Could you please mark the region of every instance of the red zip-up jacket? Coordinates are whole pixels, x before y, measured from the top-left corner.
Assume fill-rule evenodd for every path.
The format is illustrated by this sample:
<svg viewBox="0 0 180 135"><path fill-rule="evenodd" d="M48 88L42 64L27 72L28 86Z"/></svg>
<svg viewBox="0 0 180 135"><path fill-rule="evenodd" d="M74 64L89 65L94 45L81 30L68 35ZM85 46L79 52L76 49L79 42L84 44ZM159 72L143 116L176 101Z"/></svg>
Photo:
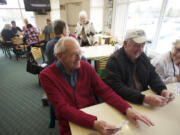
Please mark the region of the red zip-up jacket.
<svg viewBox="0 0 180 135"><path fill-rule="evenodd" d="M81 61L81 65L79 69L78 68L78 73L77 82L75 88L73 89L63 77L60 73L56 66L55 62L50 66L42 71L40 74L40 79L42 86L46 93L48 97L48 98L52 103L55 109L57 119L59 120L59 130L61 135L71 135L70 129L69 126L68 121L70 121L84 127L89 128L93 128L94 121L98 118L97 117L86 113L80 110L82 108L87 107L93 105L97 103L95 98L94 95L95 94L105 101L107 103L111 105L117 109L124 114L126 113L126 109L131 106L125 101L100 79L93 67L88 63L83 61Z"/></svg>

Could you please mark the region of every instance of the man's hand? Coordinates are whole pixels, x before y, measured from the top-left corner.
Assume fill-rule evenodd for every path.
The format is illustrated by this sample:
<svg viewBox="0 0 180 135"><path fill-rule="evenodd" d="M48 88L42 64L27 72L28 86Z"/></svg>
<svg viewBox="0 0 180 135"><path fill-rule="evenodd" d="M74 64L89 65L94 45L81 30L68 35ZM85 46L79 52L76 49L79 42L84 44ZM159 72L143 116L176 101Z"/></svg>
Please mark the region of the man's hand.
<svg viewBox="0 0 180 135"><path fill-rule="evenodd" d="M112 125L111 125L104 121L96 121L98 120L94 121L94 129L98 130L101 134L106 135L111 135L116 133L118 131L114 129L116 129L116 127Z"/></svg>
<svg viewBox="0 0 180 135"><path fill-rule="evenodd" d="M173 93L168 91L169 90L162 90L161 95L162 96L166 98L167 103L173 100L175 97Z"/></svg>
<svg viewBox="0 0 180 135"><path fill-rule="evenodd" d="M167 101L165 97L157 95L146 95L144 99L144 103L148 104L152 106L163 106L167 104Z"/></svg>
<svg viewBox="0 0 180 135"><path fill-rule="evenodd" d="M134 124L135 124L136 127L138 127L138 123L137 120L139 120L146 124L146 125L150 126L154 126L154 123L149 119L145 116L135 111L131 108L128 108L126 111L126 115L129 120Z"/></svg>

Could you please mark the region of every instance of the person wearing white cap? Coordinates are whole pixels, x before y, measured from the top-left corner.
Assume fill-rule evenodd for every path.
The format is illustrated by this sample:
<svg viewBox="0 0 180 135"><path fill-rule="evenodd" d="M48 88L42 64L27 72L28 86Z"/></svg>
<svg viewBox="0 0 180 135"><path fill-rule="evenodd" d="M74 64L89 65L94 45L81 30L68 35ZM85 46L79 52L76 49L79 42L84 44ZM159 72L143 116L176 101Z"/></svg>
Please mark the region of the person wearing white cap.
<svg viewBox="0 0 180 135"><path fill-rule="evenodd" d="M155 57L152 61L152 63L156 69L156 71L160 76L164 82L164 83L168 84L169 83L180 82L180 38L176 40L173 44L172 50L162 55Z"/></svg>
<svg viewBox="0 0 180 135"><path fill-rule="evenodd" d="M148 58L143 51L146 42L150 42L147 38L145 33L143 30L139 29L133 29L135 30L131 30L127 31L123 45L123 47L112 54L109 59L106 66L106 77L105 81L114 91L125 99L129 101L137 104L141 104L145 103L150 105L153 106L162 106L173 100L174 97L172 93L168 91L165 85L159 76L156 72L155 69L150 62ZM145 95L140 92L147 90L148 89L150 85L151 89L158 95Z"/></svg>

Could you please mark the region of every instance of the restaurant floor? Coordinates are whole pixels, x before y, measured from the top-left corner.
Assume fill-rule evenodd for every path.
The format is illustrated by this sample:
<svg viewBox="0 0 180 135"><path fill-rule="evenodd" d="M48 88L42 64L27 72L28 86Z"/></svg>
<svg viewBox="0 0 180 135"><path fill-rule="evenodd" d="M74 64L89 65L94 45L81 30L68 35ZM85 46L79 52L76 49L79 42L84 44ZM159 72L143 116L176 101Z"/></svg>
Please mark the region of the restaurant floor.
<svg viewBox="0 0 180 135"><path fill-rule="evenodd" d="M26 59L24 58L17 61L14 56L10 59L3 54L1 50L0 51L0 135L58 135L58 125L56 122L56 127L52 129L48 129L49 115L49 107L43 107L42 105L41 98L43 93L43 89L38 85L38 81L37 76L26 72Z"/></svg>

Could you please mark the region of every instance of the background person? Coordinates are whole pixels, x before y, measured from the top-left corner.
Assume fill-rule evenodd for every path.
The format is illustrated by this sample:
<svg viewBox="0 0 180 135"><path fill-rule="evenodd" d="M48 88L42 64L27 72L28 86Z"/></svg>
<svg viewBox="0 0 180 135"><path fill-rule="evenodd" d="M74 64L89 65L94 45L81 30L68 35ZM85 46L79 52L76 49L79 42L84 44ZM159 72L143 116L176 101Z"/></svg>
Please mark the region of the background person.
<svg viewBox="0 0 180 135"><path fill-rule="evenodd" d="M24 32L24 37L25 41L28 46L28 51L30 51L30 50L33 45L38 43L38 35L39 33L36 28L31 25L32 24L27 24L27 27L25 31Z"/></svg>
<svg viewBox="0 0 180 135"><path fill-rule="evenodd" d="M28 19L24 19L24 23L23 30L24 32L26 30L28 23L29 25Z"/></svg>
<svg viewBox="0 0 180 135"><path fill-rule="evenodd" d="M44 29L43 32L45 34L45 38L46 42L50 40L50 33L53 33L53 25L52 27L51 20L50 19L46 19L46 22L47 24Z"/></svg>
<svg viewBox="0 0 180 135"><path fill-rule="evenodd" d="M94 39L95 31L92 21L91 23L87 18L87 13L85 11L81 11L79 14L79 18L80 20L77 24L75 31L75 34L80 43L81 46L89 46L94 44L95 43Z"/></svg>
<svg viewBox="0 0 180 135"><path fill-rule="evenodd" d="M180 39L177 39L173 44L173 46L172 50L164 54L157 57L152 60L152 63L156 69L156 72L160 75L161 79L165 82L164 83L168 84L169 83L180 82Z"/></svg>
<svg viewBox="0 0 180 135"><path fill-rule="evenodd" d="M48 44L47 42L45 53L47 57L47 64L50 65L56 60L57 60L56 56L54 54L54 47L56 43L57 43L59 39L65 36L68 36L68 28L66 24L63 20L56 20L55 22L54 20L53 28L55 36L52 40L48 41Z"/></svg>
<svg viewBox="0 0 180 135"><path fill-rule="evenodd" d="M22 30L20 28L16 26L16 22L15 21L11 21L12 27L12 31L14 35L21 35L22 33L21 34Z"/></svg>
<svg viewBox="0 0 180 135"><path fill-rule="evenodd" d="M5 25L2 31L1 30L1 35L4 41L4 42L8 43L8 41L11 45L12 43L12 42L11 38L15 37L15 35L12 31L12 28L10 24L5 24Z"/></svg>

